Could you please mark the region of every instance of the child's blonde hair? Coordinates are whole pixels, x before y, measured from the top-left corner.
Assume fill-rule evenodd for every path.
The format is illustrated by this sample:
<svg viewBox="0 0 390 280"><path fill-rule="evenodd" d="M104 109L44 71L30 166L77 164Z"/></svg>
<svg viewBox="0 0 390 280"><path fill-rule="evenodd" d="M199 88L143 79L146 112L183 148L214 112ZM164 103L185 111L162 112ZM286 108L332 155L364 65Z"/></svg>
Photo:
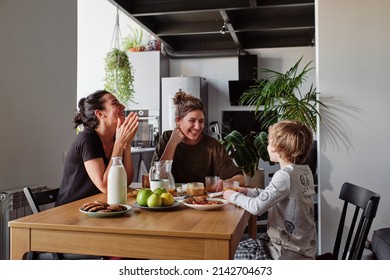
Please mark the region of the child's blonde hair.
<svg viewBox="0 0 390 280"><path fill-rule="evenodd" d="M275 150L280 155L283 160L297 164L303 164L311 148L313 140L313 136L311 131L308 126L298 121L284 120L269 127L269 133L268 140Z"/></svg>

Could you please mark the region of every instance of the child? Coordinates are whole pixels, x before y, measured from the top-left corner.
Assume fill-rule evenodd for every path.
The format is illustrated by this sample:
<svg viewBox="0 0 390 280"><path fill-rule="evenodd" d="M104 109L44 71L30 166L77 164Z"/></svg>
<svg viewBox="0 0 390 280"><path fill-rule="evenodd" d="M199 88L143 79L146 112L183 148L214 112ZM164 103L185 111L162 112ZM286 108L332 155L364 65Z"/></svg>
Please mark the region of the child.
<svg viewBox="0 0 390 280"><path fill-rule="evenodd" d="M302 165L310 150L313 139L310 129L305 125L297 121L285 120L275 124L269 128L269 138L268 151L271 161L280 163L280 169L274 175L268 186L264 189L239 188L238 193L231 190L225 191L223 195L226 200L243 208L254 215L261 215L268 210L268 226L267 233L262 235L256 240L251 239L240 242L235 254L235 259L315 259L317 238L314 217L314 205L313 200L314 190L312 173L308 165Z"/></svg>

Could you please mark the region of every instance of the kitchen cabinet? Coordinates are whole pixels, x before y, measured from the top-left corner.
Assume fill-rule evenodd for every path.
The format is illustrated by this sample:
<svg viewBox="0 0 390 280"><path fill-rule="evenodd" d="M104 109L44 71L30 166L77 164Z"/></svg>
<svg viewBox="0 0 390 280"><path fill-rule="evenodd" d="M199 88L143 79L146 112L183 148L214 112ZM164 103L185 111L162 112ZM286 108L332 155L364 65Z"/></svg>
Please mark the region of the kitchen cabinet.
<svg viewBox="0 0 390 280"><path fill-rule="evenodd" d="M148 110L160 115L160 107L161 85L161 77L169 77L169 59L159 51L146 51L144 52L127 52L129 59L134 71L134 91L135 89L134 99L135 103L128 102L128 109L133 110Z"/></svg>

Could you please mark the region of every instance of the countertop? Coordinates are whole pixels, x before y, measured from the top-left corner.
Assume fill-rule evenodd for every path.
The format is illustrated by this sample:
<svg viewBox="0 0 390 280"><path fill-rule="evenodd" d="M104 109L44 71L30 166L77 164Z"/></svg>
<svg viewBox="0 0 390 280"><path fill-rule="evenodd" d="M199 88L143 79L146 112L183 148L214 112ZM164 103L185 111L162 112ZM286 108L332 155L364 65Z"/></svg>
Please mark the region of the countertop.
<svg viewBox="0 0 390 280"><path fill-rule="evenodd" d="M155 151L155 147L149 147L145 148L139 147L131 147L131 153L138 153L149 152L153 152Z"/></svg>

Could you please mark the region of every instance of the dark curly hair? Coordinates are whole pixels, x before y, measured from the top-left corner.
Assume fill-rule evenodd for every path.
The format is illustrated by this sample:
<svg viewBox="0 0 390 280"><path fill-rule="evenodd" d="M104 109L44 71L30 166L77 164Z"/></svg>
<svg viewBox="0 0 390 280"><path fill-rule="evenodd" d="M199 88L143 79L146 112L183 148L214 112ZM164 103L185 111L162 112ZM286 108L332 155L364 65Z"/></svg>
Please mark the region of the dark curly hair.
<svg viewBox="0 0 390 280"><path fill-rule="evenodd" d="M99 125L99 121L95 114L95 110L101 110L105 109L104 104L103 96L111 93L104 90L98 90L93 93L87 96L80 99L78 103L78 109L74 117L74 128L76 128L80 125L82 125L86 128L95 129Z"/></svg>

